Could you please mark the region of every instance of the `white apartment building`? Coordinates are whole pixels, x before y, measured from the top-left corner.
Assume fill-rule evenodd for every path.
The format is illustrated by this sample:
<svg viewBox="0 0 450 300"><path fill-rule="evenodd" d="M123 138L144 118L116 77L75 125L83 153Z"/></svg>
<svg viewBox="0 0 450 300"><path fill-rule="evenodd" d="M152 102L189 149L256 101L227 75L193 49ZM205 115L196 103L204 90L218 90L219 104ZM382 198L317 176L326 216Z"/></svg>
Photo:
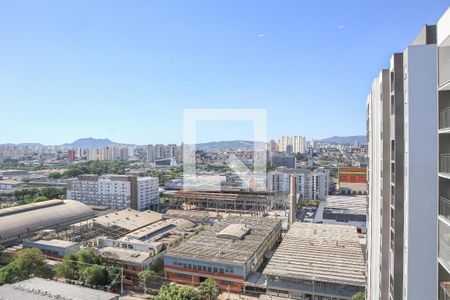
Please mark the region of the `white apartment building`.
<svg viewBox="0 0 450 300"><path fill-rule="evenodd" d="M312 172L305 170L292 171L284 170L282 171L275 171L267 173L267 191L277 193L289 193L289 184L290 186L289 178L291 175L295 176L297 183L297 192L299 195L301 200L325 200L328 194L329 188L329 172Z"/></svg>
<svg viewBox="0 0 450 300"><path fill-rule="evenodd" d="M367 118L369 161L368 175L369 194L367 242L368 256L366 298L370 300L379 299L402 300L437 299L437 178L437 109L437 65L436 26L425 26L414 42L401 53L395 53L391 58L389 70L382 70L377 78L373 81L372 90L367 99Z"/></svg>
<svg viewBox="0 0 450 300"><path fill-rule="evenodd" d="M154 164L157 160L164 159L172 158L176 161L182 161L182 154L183 156L182 146L179 146L175 144L171 144L165 145L160 144L152 145L151 144L147 146L147 163L150 164Z"/></svg>
<svg viewBox="0 0 450 300"><path fill-rule="evenodd" d="M287 151L287 146L290 145L292 146L293 153L299 153L304 154L306 150L306 138L303 136L282 136L278 141L278 147L279 147L278 151L282 152Z"/></svg>
<svg viewBox="0 0 450 300"><path fill-rule="evenodd" d="M139 178L135 176L121 175L83 175L68 181L67 194L68 199L76 200L88 205L97 206L104 206L115 209L123 209L130 208L138 210L157 209L159 205L159 191L158 193L159 182L158 178L146 177Z"/></svg>

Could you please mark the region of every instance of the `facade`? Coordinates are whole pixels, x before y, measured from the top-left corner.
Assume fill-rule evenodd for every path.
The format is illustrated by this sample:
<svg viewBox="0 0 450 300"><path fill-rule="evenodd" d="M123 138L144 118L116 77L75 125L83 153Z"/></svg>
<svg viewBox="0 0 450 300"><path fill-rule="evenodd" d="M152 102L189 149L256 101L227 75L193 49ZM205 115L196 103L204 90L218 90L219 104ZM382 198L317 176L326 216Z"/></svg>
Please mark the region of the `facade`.
<svg viewBox="0 0 450 300"><path fill-rule="evenodd" d="M235 292L245 291L245 281L251 273L256 271L263 262L265 254L272 249L281 237L281 221L275 219L228 216L212 226L207 226L205 230L176 247L168 250L164 258L165 272L167 278L171 281L180 283L197 285L209 278L213 279L219 288Z"/></svg>
<svg viewBox="0 0 450 300"><path fill-rule="evenodd" d="M351 299L354 294L364 290L365 282L365 269L364 250L355 227L339 225L304 223L297 222L292 224L286 235L269 262L263 273L266 278L268 295L281 298L296 299L321 299L325 300L338 299Z"/></svg>
<svg viewBox="0 0 450 300"><path fill-rule="evenodd" d="M296 156L294 155L274 154L270 156L270 162L273 167L284 167L292 169L295 169L296 163Z"/></svg>
<svg viewBox="0 0 450 300"><path fill-rule="evenodd" d="M278 151L283 152L287 151L289 146L293 147L290 149L295 153L301 153L301 154L305 153L306 149L306 138L303 136L282 136L278 141Z"/></svg>
<svg viewBox="0 0 450 300"><path fill-rule="evenodd" d="M367 194L367 172L366 168L362 167L338 167L338 184L340 189L342 193L348 193ZM385 79L387 75L387 70L384 70L384 75Z"/></svg>
<svg viewBox="0 0 450 300"><path fill-rule="evenodd" d="M438 222L438 277L440 289L439 296L439 300L446 300L450 299L450 199L450 170L449 166L450 150L450 8L441 18L437 24L438 67L438 98L439 120L439 149L438 147L440 161L439 172L438 195L439 199Z"/></svg>
<svg viewBox="0 0 450 300"><path fill-rule="evenodd" d="M293 175L296 179L297 192L300 200L325 200L328 194L330 181L329 172L313 172L306 170L297 170L293 171L289 170L283 170L279 171L275 171L267 173L267 191L277 193L289 193L289 176Z"/></svg>
<svg viewBox="0 0 450 300"><path fill-rule="evenodd" d="M138 210L144 210L152 208L155 209L159 206L159 194L158 192L159 182L157 178L149 177L139 177L128 175L83 175L68 181L67 192L68 199L73 199L92 206L104 206L115 209L123 209L130 208Z"/></svg>
<svg viewBox="0 0 450 300"><path fill-rule="evenodd" d="M437 299L437 201L430 199L437 199L437 107L437 69L436 26L425 26L414 42L401 53L397 53L392 56L389 70L382 70L374 81L367 101L368 121L369 159L368 240L368 264L367 299Z"/></svg>
<svg viewBox="0 0 450 300"><path fill-rule="evenodd" d="M75 161L76 157L76 151L71 149L67 151L67 157L68 161L72 162Z"/></svg>

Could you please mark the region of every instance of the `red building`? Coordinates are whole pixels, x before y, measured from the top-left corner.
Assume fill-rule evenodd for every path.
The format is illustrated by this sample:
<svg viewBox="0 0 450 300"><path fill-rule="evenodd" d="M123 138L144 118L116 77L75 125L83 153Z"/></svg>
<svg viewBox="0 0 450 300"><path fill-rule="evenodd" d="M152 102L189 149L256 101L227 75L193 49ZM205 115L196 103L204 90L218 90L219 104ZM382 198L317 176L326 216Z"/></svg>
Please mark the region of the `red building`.
<svg viewBox="0 0 450 300"><path fill-rule="evenodd" d="M74 150L68 150L67 155L68 162L69 161L75 161L76 157L76 151Z"/></svg>

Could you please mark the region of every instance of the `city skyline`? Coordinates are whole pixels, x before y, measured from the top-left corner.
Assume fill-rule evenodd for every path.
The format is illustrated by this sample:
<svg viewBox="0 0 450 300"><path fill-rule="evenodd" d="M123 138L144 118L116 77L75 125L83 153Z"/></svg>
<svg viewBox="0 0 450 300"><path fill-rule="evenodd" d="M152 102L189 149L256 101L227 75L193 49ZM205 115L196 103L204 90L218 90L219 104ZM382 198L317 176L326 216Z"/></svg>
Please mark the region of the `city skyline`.
<svg viewBox="0 0 450 300"><path fill-rule="evenodd" d="M213 4L206 2L187 3L137 2L131 7L117 2L79 2L69 5L50 2L1 2L0 29L4 46L0 50L0 100L2 107L1 127L9 129L2 134L0 143L39 142L45 144L62 144L84 136L107 137L112 140L130 144L179 143L182 139L182 113L184 108L265 108L268 116L268 137L302 134L308 137L323 138L342 135L358 135L365 132L365 107L362 101L380 65L384 65L392 49L401 52L424 23L435 23L447 6L446 1L438 1L431 7L425 2L389 3L390 10L384 9L386 2L368 3L331 3L324 9L323 3L309 3L287 2L282 6L261 2ZM248 139L248 127L230 124L209 126L204 131L204 141L240 139ZM383 8L384 22L378 22L379 14L373 13Z"/></svg>

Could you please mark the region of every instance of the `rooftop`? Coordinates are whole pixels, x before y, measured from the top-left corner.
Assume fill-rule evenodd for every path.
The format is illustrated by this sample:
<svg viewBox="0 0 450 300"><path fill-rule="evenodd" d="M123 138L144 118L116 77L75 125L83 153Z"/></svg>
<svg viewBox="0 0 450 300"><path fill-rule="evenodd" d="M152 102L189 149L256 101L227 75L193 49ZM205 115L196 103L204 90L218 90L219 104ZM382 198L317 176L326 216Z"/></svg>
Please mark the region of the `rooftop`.
<svg viewBox="0 0 450 300"><path fill-rule="evenodd" d="M268 236L281 221L274 219L233 216L228 216L212 226L206 226L205 230L175 248L168 250L167 256L183 257L189 259L213 261L234 264L243 264L247 262ZM234 231L236 223L240 226L246 225L252 229L241 239L225 239L220 236L220 232L227 228L225 232ZM232 227L228 228L231 224ZM217 235L219 233L219 238Z"/></svg>
<svg viewBox="0 0 450 300"><path fill-rule="evenodd" d="M320 224L308 223L293 223L276 252L263 272L265 275L287 277L293 278L359 286L365 286L365 264L363 252L363 247L360 243L356 227L343 225Z"/></svg>
<svg viewBox="0 0 450 300"><path fill-rule="evenodd" d="M64 299L67 300L106 300L119 299L119 295L102 291L65 283L35 277L30 279L12 284L6 284L0 287L0 300L15 299L44 300Z"/></svg>
<svg viewBox="0 0 450 300"><path fill-rule="evenodd" d="M141 264L145 262L148 258L152 257L148 252L138 251L130 249L114 247L103 247L98 250L102 255L110 257L113 257L119 261L126 263L135 264Z"/></svg>
<svg viewBox="0 0 450 300"><path fill-rule="evenodd" d="M324 210L330 210L336 213L357 214L366 215L367 200L366 196L328 196L326 200Z"/></svg>
<svg viewBox="0 0 450 300"><path fill-rule="evenodd" d="M40 240L33 242L34 244L45 245L51 246L64 248L76 245L79 243L69 241L54 239L50 240Z"/></svg>
<svg viewBox="0 0 450 300"><path fill-rule="evenodd" d="M91 220L95 222L105 226L110 226L115 225L126 229L131 231L148 225L156 222L162 219L162 214L152 211L138 211L130 209L126 209L119 211L115 212L98 217Z"/></svg>

